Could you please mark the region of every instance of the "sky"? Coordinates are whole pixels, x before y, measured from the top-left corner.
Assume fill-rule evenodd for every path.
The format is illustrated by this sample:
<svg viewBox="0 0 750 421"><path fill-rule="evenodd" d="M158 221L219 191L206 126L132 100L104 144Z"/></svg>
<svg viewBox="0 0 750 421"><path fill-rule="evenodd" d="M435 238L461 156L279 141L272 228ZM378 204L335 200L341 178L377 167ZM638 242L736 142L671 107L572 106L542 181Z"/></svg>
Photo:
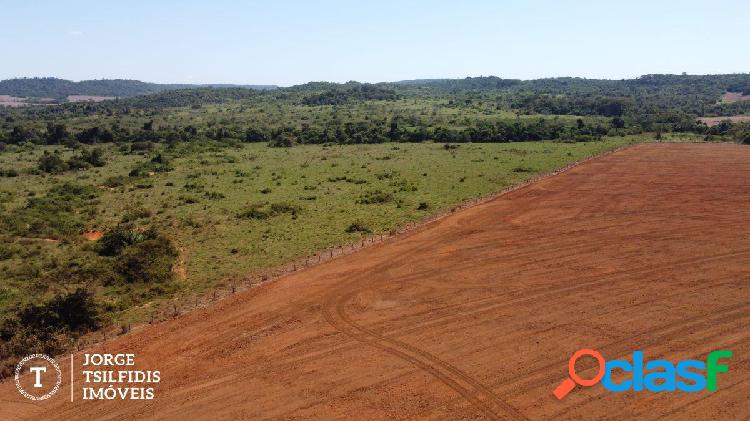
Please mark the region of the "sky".
<svg viewBox="0 0 750 421"><path fill-rule="evenodd" d="M617 79L655 73L713 74L750 72L748 45L750 38L750 0L520 1L387 1L281 1L155 1L43 1L0 0L0 38L3 50L0 78L51 76L73 80L121 78L163 83L218 83L291 85L314 81L349 81L374 82L426 78L456 78L487 75L524 79L563 76Z"/></svg>

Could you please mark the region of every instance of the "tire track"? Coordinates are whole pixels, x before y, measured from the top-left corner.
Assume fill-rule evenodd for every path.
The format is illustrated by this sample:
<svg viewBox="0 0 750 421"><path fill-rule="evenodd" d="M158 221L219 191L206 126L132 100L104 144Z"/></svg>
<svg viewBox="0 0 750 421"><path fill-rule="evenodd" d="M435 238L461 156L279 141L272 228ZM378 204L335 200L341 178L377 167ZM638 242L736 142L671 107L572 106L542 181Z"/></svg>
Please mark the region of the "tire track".
<svg viewBox="0 0 750 421"><path fill-rule="evenodd" d="M636 349L644 349L655 344L673 339L686 333L696 333L714 328L716 324L750 318L750 314L746 311L750 304L742 303L709 311L684 320L679 320L655 327L646 332L619 339L615 341L594 346L591 348L601 352L607 359L619 359L627 357L628 353ZM519 381L514 377L491 383L489 387L495 389L512 388L514 395L521 395L532 390L546 386L550 383L548 377L549 373L559 373L560 379L564 378L569 357L567 357L523 373L523 380ZM583 359L577 369L580 374L595 367L595 365ZM681 325L681 327L664 336L658 336L661 331L668 331ZM507 399L511 396L507 393L497 392L498 397ZM709 317L725 310L731 314L721 314L714 318ZM723 336L723 332L711 334L710 338ZM432 411L448 405L450 401L445 403L440 407L432 408ZM632 343L642 338L647 338L636 345ZM582 402L589 402L598 398L593 397Z"/></svg>
<svg viewBox="0 0 750 421"><path fill-rule="evenodd" d="M402 342L383 337L355 323L345 312L344 306L357 290L339 294L333 293L328 298L323 306L323 313L325 318L333 327L358 341L379 349L406 361L428 373L463 397L477 409L490 419L504 419L527 420L527 418L517 410L501 400L488 388L459 369L427 352L416 348Z"/></svg>
<svg viewBox="0 0 750 421"><path fill-rule="evenodd" d="M697 265L734 258L750 253L750 249L718 254L699 259L692 258L684 259L679 259L670 263L663 263L657 266L644 267L639 270L630 270L626 269L603 275L591 275L580 279L591 279L591 281L578 282L575 286L559 285L552 285L539 288L530 291L524 296L507 299L526 290L521 289L490 297L466 301L439 307L434 307L424 311L381 321L370 326L369 330L379 331L387 326L393 326L395 321L430 314L430 319L420 323L413 323L401 328L392 328L379 334L394 339L399 336L407 335L437 326L443 326L457 320L503 307L533 302L557 295L564 292L587 290L595 286L626 280L637 281L633 278L641 277L655 271L661 271L666 267L678 266L689 263ZM345 347L341 346L315 355L319 357ZM361 281L358 277L351 279L347 285ZM420 273L413 276L418 278L426 275ZM436 312L444 313L444 316L435 316ZM469 306L468 310L461 309Z"/></svg>

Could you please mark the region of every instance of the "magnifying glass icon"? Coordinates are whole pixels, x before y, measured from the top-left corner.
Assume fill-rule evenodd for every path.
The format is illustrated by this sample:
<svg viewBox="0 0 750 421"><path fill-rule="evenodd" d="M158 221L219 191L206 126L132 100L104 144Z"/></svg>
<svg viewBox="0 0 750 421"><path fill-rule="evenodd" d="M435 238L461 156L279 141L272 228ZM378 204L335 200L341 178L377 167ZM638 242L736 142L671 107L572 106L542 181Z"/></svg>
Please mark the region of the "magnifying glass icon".
<svg viewBox="0 0 750 421"><path fill-rule="evenodd" d="M605 360L599 352L591 349L581 349L574 353L568 363L568 368L569 378L565 379L559 386L554 389L553 393L558 399L562 399L564 397L575 388L576 384L587 387L597 384L603 377L605 373ZM584 356L591 356L597 359L599 365L599 369L595 377L591 379L584 379L578 376L575 370L575 364L579 358Z"/></svg>

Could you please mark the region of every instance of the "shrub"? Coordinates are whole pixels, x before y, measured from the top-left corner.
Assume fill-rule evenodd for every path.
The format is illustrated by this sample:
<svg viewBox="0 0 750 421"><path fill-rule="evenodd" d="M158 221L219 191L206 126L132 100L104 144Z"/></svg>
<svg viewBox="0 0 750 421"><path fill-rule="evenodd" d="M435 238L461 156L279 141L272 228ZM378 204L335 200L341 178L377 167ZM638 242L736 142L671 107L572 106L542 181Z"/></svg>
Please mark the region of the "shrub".
<svg viewBox="0 0 750 421"><path fill-rule="evenodd" d="M124 249L120 254L116 264L116 269L128 283L163 283L172 280L173 276L172 270L177 257L178 257L178 252L171 241L165 237L159 235L158 237L135 244Z"/></svg>
<svg viewBox="0 0 750 421"><path fill-rule="evenodd" d="M428 210L429 208L429 204L426 202L420 202L417 208L417 210Z"/></svg>
<svg viewBox="0 0 750 421"><path fill-rule="evenodd" d="M253 204L248 207L244 210L237 214L238 218L247 219L266 219L270 217L270 213L265 209L263 204Z"/></svg>
<svg viewBox="0 0 750 421"><path fill-rule="evenodd" d="M99 328L102 324L99 307L94 298L93 294L86 290L80 288L73 292L56 296L51 300L41 304L31 304L20 310L17 315L0 324L0 377L9 374L13 366L7 363L11 358L38 352L50 354L56 354L65 350L70 344L72 339L81 335Z"/></svg>
<svg viewBox="0 0 750 421"><path fill-rule="evenodd" d="M81 155L74 157L70 158L67 163L70 169L84 169L90 166L99 167L103 167L106 163L103 157L103 152L101 148L94 148L92 151L84 150L81 151Z"/></svg>
<svg viewBox="0 0 750 421"><path fill-rule="evenodd" d="M10 259L15 255L19 253L19 248L13 244L9 243L0 243L0 261Z"/></svg>
<svg viewBox="0 0 750 421"><path fill-rule="evenodd" d="M255 219L262 220L285 214L291 214L294 219L301 209L299 207L283 202L270 204L264 203L251 205L237 215L238 218L247 219Z"/></svg>
<svg viewBox="0 0 750 421"><path fill-rule="evenodd" d="M134 177L144 176L151 172L158 173L162 173L172 171L174 168L166 157L161 154L157 154L147 162L143 162L137 165L130 171L129 176Z"/></svg>
<svg viewBox="0 0 750 421"><path fill-rule="evenodd" d="M85 289L79 288L75 292L64 295L59 295L47 303L40 305L31 305L19 313L18 319L23 326L37 330L51 329L58 330L67 330L71 332L85 332L97 329L100 322L98 308L91 293Z"/></svg>
<svg viewBox="0 0 750 421"><path fill-rule="evenodd" d="M209 192L205 192L204 195L207 199L212 200L217 200L224 199L225 195L223 193L211 191Z"/></svg>
<svg viewBox="0 0 750 421"><path fill-rule="evenodd" d="M66 171L69 167L61 157L58 153L50 153L46 150L39 159L38 164L38 168L42 171L48 173L58 173Z"/></svg>
<svg viewBox="0 0 750 421"><path fill-rule="evenodd" d="M356 203L363 204L382 204L390 202L394 200L393 194L385 192L381 190L375 190L367 192L360 196Z"/></svg>
<svg viewBox="0 0 750 421"><path fill-rule="evenodd" d="M248 142L261 142L267 140L267 135L261 130L254 128L248 128L245 135L245 140Z"/></svg>
<svg viewBox="0 0 750 421"><path fill-rule="evenodd" d="M108 178L103 182L103 186L110 188L113 188L118 187L124 185L126 178L122 176L112 176Z"/></svg>
<svg viewBox="0 0 750 421"><path fill-rule="evenodd" d="M370 233L372 232L370 228L362 222L361 221L357 221L348 226L345 231L348 233Z"/></svg>
<svg viewBox="0 0 750 421"><path fill-rule="evenodd" d="M270 141L268 145L272 147L292 147L297 141L296 137L292 134L285 132L283 132Z"/></svg>
<svg viewBox="0 0 750 421"><path fill-rule="evenodd" d="M119 254L124 248L141 242L150 238L155 238L155 234L153 230L149 230L143 233L129 229L124 226L118 226L113 229L106 232L99 241L99 248L98 253L103 256L114 256Z"/></svg>
<svg viewBox="0 0 750 421"><path fill-rule="evenodd" d="M143 218L147 218L151 216L151 211L142 207L136 206L134 207L130 207L126 209L121 219L121 223L127 223L139 219Z"/></svg>
<svg viewBox="0 0 750 421"><path fill-rule="evenodd" d="M152 150L154 146L153 143L149 142L138 141L130 144L130 152L148 151Z"/></svg>

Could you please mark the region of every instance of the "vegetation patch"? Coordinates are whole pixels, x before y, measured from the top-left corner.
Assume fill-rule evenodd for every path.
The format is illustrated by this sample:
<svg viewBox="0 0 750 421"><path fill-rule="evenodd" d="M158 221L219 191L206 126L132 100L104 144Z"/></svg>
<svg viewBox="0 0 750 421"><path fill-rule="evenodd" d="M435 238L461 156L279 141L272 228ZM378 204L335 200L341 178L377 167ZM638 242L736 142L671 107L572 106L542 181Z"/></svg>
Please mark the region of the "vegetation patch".
<svg viewBox="0 0 750 421"><path fill-rule="evenodd" d="M266 202L267 203L262 203L252 204L240 212L237 216L243 219L255 219L262 220L286 214L290 214L294 219L302 208L285 202L273 203L270 204Z"/></svg>

